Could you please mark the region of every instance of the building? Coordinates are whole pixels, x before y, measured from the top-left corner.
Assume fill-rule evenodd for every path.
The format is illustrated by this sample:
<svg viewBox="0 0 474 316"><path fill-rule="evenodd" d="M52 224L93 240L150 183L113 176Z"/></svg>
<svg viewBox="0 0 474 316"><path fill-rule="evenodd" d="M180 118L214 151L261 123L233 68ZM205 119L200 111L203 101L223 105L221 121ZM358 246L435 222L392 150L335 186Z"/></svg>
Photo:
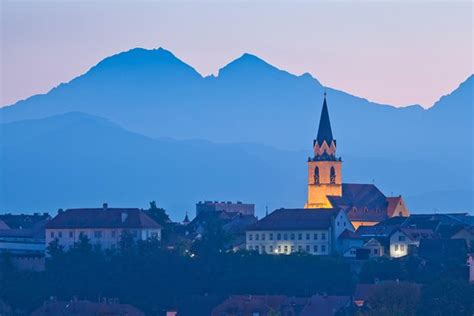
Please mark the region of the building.
<svg viewBox="0 0 474 316"><path fill-rule="evenodd" d="M246 235L246 249L252 251L258 251L259 253L276 254L290 254L296 252L305 252L316 255L328 255L334 252L339 251L338 246L337 239L345 230L354 231L353 227L345 212L341 210L333 209L278 209L247 228Z"/></svg>
<svg viewBox="0 0 474 316"><path fill-rule="evenodd" d="M301 316L311 316L315 315L322 316L347 315L349 314L344 311L349 311L352 305L351 296L337 296L319 295L315 295L310 298L308 302L304 307L300 315Z"/></svg>
<svg viewBox="0 0 474 316"><path fill-rule="evenodd" d="M43 305L32 312L30 316L47 316L54 315L71 316L75 315L90 316L102 315L113 316L145 316L144 312L131 305L125 304L121 304L115 299L104 300L101 302L96 302L74 299L70 301L57 301L53 298L53 300L45 301Z"/></svg>
<svg viewBox="0 0 474 316"><path fill-rule="evenodd" d="M435 237L434 231L427 229L422 229L402 227L392 232L389 238L390 242L390 257L396 258L405 256L414 252L414 250L420 245L420 240L425 239L431 239Z"/></svg>
<svg viewBox="0 0 474 316"><path fill-rule="evenodd" d="M225 202L211 201L201 201L196 204L196 217L200 215L201 213L206 212L220 212L235 213L239 213L243 215L249 215L254 216L255 212L255 205L251 204L243 203L239 201L235 203L229 201Z"/></svg>
<svg viewBox="0 0 474 316"><path fill-rule="evenodd" d="M342 159L336 155L337 143L333 137L326 98L326 95L324 99L317 137L313 142L313 146L314 156L308 158L308 193L305 208L312 209L325 209L335 208L342 209L347 213L355 228L365 225L366 226L374 225L387 218L395 216L408 216L409 212L401 196L395 197L386 197L374 184L350 184L342 182Z"/></svg>
<svg viewBox="0 0 474 316"><path fill-rule="evenodd" d="M0 215L0 252L9 252L10 254L21 255L31 255L37 253L44 253L45 245L45 229L46 223L50 220L50 216L46 213L41 214L36 213L32 215L28 214L20 214L16 215L12 214L8 214Z"/></svg>
<svg viewBox="0 0 474 316"><path fill-rule="evenodd" d="M74 245L83 236L88 237L92 244L99 245L104 249L112 249L116 247L120 240L122 232L130 232L135 240L146 240L150 238L154 238L161 239L161 226L141 210L136 208L108 208L108 204L104 204L102 208L91 208L59 210L58 215L46 224L46 245L57 239L59 244L67 249Z"/></svg>

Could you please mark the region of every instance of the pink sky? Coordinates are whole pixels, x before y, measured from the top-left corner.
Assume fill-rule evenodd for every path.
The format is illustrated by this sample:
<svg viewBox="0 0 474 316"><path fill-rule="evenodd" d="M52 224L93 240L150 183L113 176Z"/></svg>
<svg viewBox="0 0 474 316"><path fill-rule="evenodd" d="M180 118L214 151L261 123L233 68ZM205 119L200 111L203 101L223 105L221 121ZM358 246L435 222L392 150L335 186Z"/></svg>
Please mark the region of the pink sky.
<svg viewBox="0 0 474 316"><path fill-rule="evenodd" d="M217 73L218 69L245 52L253 53L280 68L295 74L309 72L324 84L378 102L400 106L418 103L428 108L441 96L453 90L473 72L473 2L461 2L386 2L296 2L282 1L271 3L267 1L251 2L226 1L218 2L190 1L186 2L74 1L0 1L1 15L0 107L38 93L44 93L60 83L68 81L85 72L104 57L135 47L153 48L164 47L205 75Z"/></svg>

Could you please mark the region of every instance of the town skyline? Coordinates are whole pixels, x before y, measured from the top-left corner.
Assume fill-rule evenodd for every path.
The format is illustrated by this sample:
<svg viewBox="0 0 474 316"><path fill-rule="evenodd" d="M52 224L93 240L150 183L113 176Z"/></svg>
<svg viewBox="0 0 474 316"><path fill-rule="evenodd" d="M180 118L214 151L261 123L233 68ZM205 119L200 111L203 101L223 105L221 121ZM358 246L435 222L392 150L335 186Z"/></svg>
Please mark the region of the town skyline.
<svg viewBox="0 0 474 316"><path fill-rule="evenodd" d="M141 3L132 7L126 2L112 8L103 3L93 2L83 3L77 2L56 6L52 3L44 2L40 5L28 2L16 3L4 1L2 5L2 98L0 106L5 106L38 93L42 93L85 72L93 65L107 56L136 47L152 48L165 47L205 76L217 73L218 69L244 53L251 53L282 69L298 75L308 72L324 84L373 101L398 106L420 104L427 109L441 96L448 93L473 72L471 37L472 39L472 3L445 4L441 3L389 4L380 5L369 3L339 5L327 3L305 4L292 9L287 2L269 6L262 4L191 4ZM20 24L26 18L36 27L28 30ZM268 14L264 20L259 18L262 11ZM130 23L139 17L142 23ZM404 24L392 23L403 18ZM371 25L380 21L376 30ZM192 31L183 25L193 25ZM335 22L328 18L336 16ZM51 28L53 24L61 27Z"/></svg>

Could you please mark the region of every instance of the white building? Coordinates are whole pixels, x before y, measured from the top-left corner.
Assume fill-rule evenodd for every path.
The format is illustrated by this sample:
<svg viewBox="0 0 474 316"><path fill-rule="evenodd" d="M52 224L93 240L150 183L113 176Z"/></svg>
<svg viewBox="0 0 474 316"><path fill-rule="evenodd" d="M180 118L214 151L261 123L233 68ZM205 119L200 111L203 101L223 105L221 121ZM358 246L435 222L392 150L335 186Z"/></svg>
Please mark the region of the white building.
<svg viewBox="0 0 474 316"><path fill-rule="evenodd" d="M150 238L154 238L161 239L161 226L141 210L136 208L108 208L105 203L103 208L76 209L60 210L57 216L52 219L46 226L46 245L57 239L60 245L64 247L66 250L78 242L81 235L88 237L90 241L93 245L99 245L104 249L113 249L117 246L124 231L130 232L135 240L146 240Z"/></svg>
<svg viewBox="0 0 474 316"><path fill-rule="evenodd" d="M355 231L345 212L340 210L332 209L278 209L249 227L246 232L246 249L252 251L258 251L259 253L276 254L289 254L295 252L305 252L317 255L327 255L339 250L337 243L337 237L345 230Z"/></svg>
<svg viewBox="0 0 474 316"><path fill-rule="evenodd" d="M404 228L399 228L394 231L390 234L389 241L389 247L390 257L396 258L405 256L409 254L413 248L419 248L420 240L423 239L433 238L434 234L432 230L428 229Z"/></svg>

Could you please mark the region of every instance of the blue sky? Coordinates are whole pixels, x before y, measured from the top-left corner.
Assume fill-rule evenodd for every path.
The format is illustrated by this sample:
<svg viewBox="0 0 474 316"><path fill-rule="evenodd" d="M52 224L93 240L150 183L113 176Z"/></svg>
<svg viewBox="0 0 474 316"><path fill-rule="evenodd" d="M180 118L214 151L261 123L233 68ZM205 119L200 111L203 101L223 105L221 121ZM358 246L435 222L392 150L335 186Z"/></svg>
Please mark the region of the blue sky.
<svg viewBox="0 0 474 316"><path fill-rule="evenodd" d="M216 2L190 1L118 1L2 1L1 3L1 106L6 105L36 93L44 93L61 82L65 82L86 71L104 57L135 47L155 48L164 47L194 67L203 75L216 74L222 66L246 52L256 54L273 65L296 74L309 72L324 84L379 102L400 106L417 103L429 108L441 95L448 93L473 72L473 2L458 2L398 1L349 2L231 1Z"/></svg>

